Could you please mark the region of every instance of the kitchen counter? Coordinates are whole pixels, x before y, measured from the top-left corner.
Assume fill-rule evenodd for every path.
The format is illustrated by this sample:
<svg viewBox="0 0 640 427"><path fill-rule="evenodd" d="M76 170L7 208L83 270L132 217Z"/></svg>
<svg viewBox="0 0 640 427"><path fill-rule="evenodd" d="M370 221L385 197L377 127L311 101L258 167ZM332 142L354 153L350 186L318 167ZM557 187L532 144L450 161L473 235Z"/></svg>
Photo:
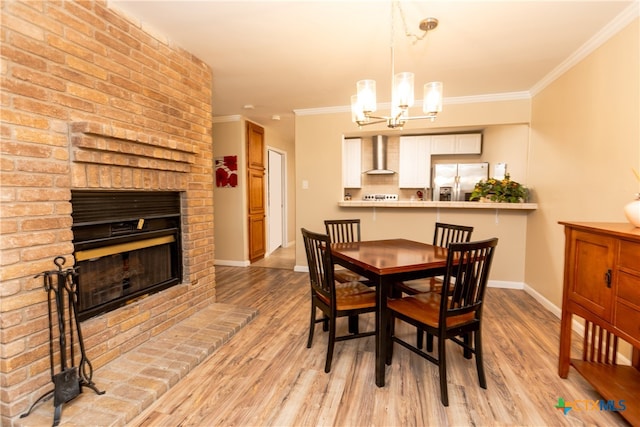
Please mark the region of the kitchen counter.
<svg viewBox="0 0 640 427"><path fill-rule="evenodd" d="M455 201L450 202L434 201L412 201L408 200L390 201L374 201L353 200L349 201L339 201L337 206L348 208L374 207L387 208L430 208L463 209L489 209L512 210L517 210L530 211L538 209L537 203L509 203L477 202Z"/></svg>

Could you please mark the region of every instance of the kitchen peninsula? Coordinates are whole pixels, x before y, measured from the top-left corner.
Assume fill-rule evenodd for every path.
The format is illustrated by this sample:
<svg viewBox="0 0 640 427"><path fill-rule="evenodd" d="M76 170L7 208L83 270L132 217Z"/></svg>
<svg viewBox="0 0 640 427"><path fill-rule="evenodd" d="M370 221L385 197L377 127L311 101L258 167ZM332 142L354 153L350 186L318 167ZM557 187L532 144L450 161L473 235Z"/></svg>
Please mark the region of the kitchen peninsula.
<svg viewBox="0 0 640 427"><path fill-rule="evenodd" d="M376 207L385 208L430 208L459 209L490 209L511 210L532 211L538 208L537 203L505 203L483 202L454 201L450 202L440 201L396 200L398 201L381 201L351 200L349 201L339 201L337 206L348 208Z"/></svg>
<svg viewBox="0 0 640 427"><path fill-rule="evenodd" d="M340 148L342 155L342 174L338 177L322 177L324 190L320 195L327 209L316 212L308 219L310 224L318 223L327 218L360 218L363 240L401 238L430 243L433 237L433 223L438 222L474 226L474 238L481 239L497 237L501 240L492 269L491 286L518 289L524 289L524 264L528 222L540 210L537 190L532 188L524 203L469 201L471 188L478 180L487 178L476 176L465 180L465 185L447 192L441 189L449 185L437 179L442 165L457 165L458 172L461 165L477 165L485 168L485 176L499 177L507 172L513 180L527 186L528 168L527 145L530 130L526 124L474 127L448 129L441 128L431 134L413 131L389 132L384 139L379 137L382 133L375 131L344 136ZM304 174L303 180L310 179L309 188L321 177ZM314 202L319 193L313 193Z"/></svg>

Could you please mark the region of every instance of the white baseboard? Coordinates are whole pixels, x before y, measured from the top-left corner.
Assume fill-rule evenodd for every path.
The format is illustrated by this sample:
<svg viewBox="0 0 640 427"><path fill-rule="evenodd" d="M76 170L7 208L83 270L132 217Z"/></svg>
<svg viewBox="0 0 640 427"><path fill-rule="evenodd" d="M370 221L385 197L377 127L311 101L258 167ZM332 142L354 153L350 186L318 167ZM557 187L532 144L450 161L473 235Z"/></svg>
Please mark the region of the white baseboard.
<svg viewBox="0 0 640 427"><path fill-rule="evenodd" d="M524 289L524 283L520 282L502 281L489 280L487 284L488 287L498 288L513 289L517 289L521 290Z"/></svg>
<svg viewBox="0 0 640 427"><path fill-rule="evenodd" d="M309 270L308 266L301 266L297 265L295 266L294 267L294 272L303 272L308 273L309 271Z"/></svg>
<svg viewBox="0 0 640 427"><path fill-rule="evenodd" d="M251 264L250 263L249 261L244 261L224 260L214 260L214 265L226 266L243 267L247 267Z"/></svg>
<svg viewBox="0 0 640 427"><path fill-rule="evenodd" d="M525 292L531 296L544 307L558 318L561 318L561 309L552 303L534 289L527 285L525 285L524 288ZM583 332L580 334L583 335ZM582 330L583 331L583 327Z"/></svg>
<svg viewBox="0 0 640 427"><path fill-rule="evenodd" d="M546 309L558 318L561 319L561 309L547 299L534 289L522 282L500 281L489 281L488 287L510 289L523 290L532 297ZM579 321L574 318L572 322L572 330L582 337L584 336L584 325ZM631 361L622 354L618 353L618 358L619 364L630 365ZM308 266L298 266L297 264L294 268L294 272L309 272Z"/></svg>
<svg viewBox="0 0 640 427"><path fill-rule="evenodd" d="M531 296L545 308L553 314L558 318L561 319L562 310L539 293L528 285L525 285L524 288L525 292ZM572 320L572 330L576 333L581 337L584 337L584 324L582 323L574 317ZM617 356L618 364L625 365L630 365L631 361L626 357L622 354L618 352Z"/></svg>

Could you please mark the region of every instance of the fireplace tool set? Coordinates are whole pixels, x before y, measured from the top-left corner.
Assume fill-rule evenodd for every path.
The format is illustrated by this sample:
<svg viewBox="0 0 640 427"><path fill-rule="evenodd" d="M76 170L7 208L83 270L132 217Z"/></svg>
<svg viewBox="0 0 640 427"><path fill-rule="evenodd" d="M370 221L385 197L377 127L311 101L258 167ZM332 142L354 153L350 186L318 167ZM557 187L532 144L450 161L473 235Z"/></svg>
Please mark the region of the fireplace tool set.
<svg viewBox="0 0 640 427"><path fill-rule="evenodd" d="M82 391L82 387L89 387L100 395L106 393L98 389L92 380L93 368L86 355L80 324L77 317L78 303L77 269L73 268L62 269L66 258L59 256L54 259L57 270L46 271L36 276L44 278L44 287L47 295L49 330L50 368L54 389L43 395L34 402L26 413L22 414L21 418L28 416L36 405L53 397L54 412L53 427L59 424L63 405L78 396ZM60 363L60 368L56 374L54 359L56 343L54 336L54 302L59 335L57 340ZM80 359L76 366L76 354L78 348Z"/></svg>

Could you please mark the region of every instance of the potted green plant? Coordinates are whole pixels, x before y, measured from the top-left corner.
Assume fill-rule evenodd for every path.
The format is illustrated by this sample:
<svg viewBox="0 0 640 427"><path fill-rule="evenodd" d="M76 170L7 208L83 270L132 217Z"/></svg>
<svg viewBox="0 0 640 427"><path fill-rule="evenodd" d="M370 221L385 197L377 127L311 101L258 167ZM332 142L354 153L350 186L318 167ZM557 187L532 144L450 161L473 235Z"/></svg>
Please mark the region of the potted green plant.
<svg viewBox="0 0 640 427"><path fill-rule="evenodd" d="M494 202L517 203L525 201L528 195L528 189L519 183L510 179L510 175L506 173L504 178L500 180L493 178L486 180L481 180L476 184L469 200L476 200Z"/></svg>

